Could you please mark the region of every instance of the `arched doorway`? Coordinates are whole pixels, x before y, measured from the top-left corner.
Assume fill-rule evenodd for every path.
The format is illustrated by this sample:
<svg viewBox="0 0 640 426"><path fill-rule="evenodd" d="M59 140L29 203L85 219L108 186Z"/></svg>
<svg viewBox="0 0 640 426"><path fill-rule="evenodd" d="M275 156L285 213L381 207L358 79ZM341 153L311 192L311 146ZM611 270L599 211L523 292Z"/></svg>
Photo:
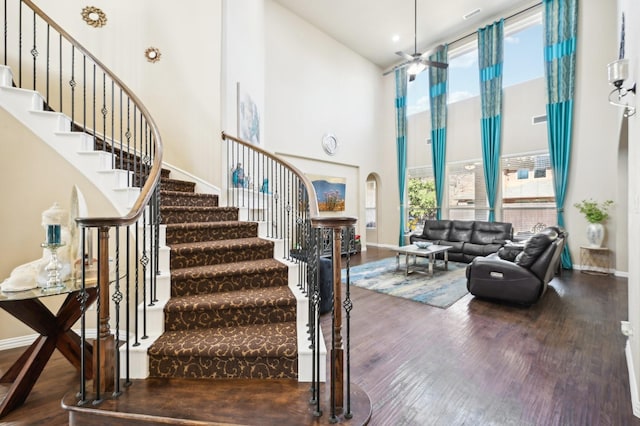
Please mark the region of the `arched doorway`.
<svg viewBox="0 0 640 426"><path fill-rule="evenodd" d="M378 208L377 210L379 187L379 178L377 174L372 173L367 176L366 182L365 195L366 240L367 244L378 245Z"/></svg>

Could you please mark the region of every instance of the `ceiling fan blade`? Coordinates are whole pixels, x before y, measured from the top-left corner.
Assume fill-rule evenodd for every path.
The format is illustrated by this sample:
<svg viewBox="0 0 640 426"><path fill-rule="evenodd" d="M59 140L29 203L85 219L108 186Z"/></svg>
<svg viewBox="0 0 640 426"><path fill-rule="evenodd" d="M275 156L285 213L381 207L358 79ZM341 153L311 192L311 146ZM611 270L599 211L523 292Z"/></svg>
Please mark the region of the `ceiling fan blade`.
<svg viewBox="0 0 640 426"><path fill-rule="evenodd" d="M423 60L420 61L426 65L438 68L442 68L444 69L448 68L449 64L443 62L439 62L421 59Z"/></svg>
<svg viewBox="0 0 640 426"><path fill-rule="evenodd" d="M414 58L415 57L411 55L401 51L396 51L398 52L394 52L398 55L409 61L412 61Z"/></svg>

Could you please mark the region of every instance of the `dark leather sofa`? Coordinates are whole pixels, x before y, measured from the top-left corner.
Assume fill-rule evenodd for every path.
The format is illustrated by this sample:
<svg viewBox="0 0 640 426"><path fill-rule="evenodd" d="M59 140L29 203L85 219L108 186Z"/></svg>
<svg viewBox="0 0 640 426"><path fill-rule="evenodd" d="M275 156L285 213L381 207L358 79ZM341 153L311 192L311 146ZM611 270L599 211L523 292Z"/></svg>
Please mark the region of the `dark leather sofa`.
<svg viewBox="0 0 640 426"><path fill-rule="evenodd" d="M448 260L468 263L478 256L485 256L496 252L513 238L512 223L476 221L446 220L426 220L424 226L422 234L414 234L410 236L410 242L421 241L428 241L440 245L445 245L453 247L448 251Z"/></svg>
<svg viewBox="0 0 640 426"><path fill-rule="evenodd" d="M520 249L513 250L513 247L506 246L495 253L485 257L478 257L468 265L466 270L467 282L467 288L471 294L477 297L514 303L519 304L530 305L538 301L545 293L549 282L559 270L561 254L566 241L567 233L556 227L549 227L528 239Z"/></svg>

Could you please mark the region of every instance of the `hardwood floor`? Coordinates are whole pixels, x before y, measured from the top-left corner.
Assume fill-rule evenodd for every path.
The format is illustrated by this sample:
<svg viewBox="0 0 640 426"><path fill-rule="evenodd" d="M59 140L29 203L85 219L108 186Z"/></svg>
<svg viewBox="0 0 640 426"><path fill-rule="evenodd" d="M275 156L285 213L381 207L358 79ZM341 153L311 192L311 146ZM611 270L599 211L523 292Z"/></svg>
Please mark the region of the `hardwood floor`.
<svg viewBox="0 0 640 426"><path fill-rule="evenodd" d="M351 320L352 381L369 394L373 408L371 425L640 425L640 419L633 417L624 349L625 338L620 331L620 320L627 320L627 280L623 278L594 276L566 270L561 277L555 277L542 301L529 308L490 303L467 295L445 310L353 287L351 291L354 307ZM16 425L38 424L59 425L67 424L68 415L60 406L61 397L77 387L77 376L72 366L56 352L24 405L0 420L1 424ZM367 252L351 257L352 266L392 255L388 250L369 247ZM23 349L0 351L0 373L5 371ZM323 316L323 328L327 330L331 318ZM214 403L204 394L201 399L208 405ZM256 412L256 425L261 421ZM294 419L291 424L304 424Z"/></svg>

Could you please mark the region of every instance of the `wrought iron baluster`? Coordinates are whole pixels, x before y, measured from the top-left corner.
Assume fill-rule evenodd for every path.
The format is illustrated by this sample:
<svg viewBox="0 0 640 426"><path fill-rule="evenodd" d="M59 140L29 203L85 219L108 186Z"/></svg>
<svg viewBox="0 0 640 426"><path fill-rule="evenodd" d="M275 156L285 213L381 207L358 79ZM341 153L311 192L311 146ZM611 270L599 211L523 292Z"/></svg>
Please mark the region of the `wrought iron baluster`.
<svg viewBox="0 0 640 426"><path fill-rule="evenodd" d="M46 71L45 75L46 79L46 92L45 96L47 104L51 107L50 92L50 26L51 25L47 24L46 48Z"/></svg>
<svg viewBox="0 0 640 426"><path fill-rule="evenodd" d="M346 400L344 417L348 419L352 418L351 406L350 367L350 322L351 312L353 308L353 303L350 296L350 260L352 248L355 250L355 227L348 227L346 231L348 244L347 243L346 264L345 298L343 305L346 315L345 323L346 331L346 379Z"/></svg>
<svg viewBox="0 0 640 426"><path fill-rule="evenodd" d="M120 387L120 358L119 354L120 340L120 304L123 299L123 295L120 289L120 227L115 227L115 277L114 290L112 296L112 301L114 302L115 314L115 334L114 357L115 362L114 367L114 387L113 396L116 397L121 394Z"/></svg>
<svg viewBox="0 0 640 426"><path fill-rule="evenodd" d="M30 52L33 58L33 90L35 91L37 90L36 86L37 64L37 58L38 54L36 36L37 38L36 14L37 13L33 12L33 47Z"/></svg>
<svg viewBox="0 0 640 426"><path fill-rule="evenodd" d="M19 5L19 17L18 40L18 87L22 88L22 31L22 3L20 0Z"/></svg>
<svg viewBox="0 0 640 426"><path fill-rule="evenodd" d="M130 264L131 254L130 250L131 244L131 227L129 224L126 228L126 266L125 303L125 328L128 334L126 340L125 345L125 386L130 386L132 382L130 380L130 336L131 332L130 317L130 293L131 289L130 284L131 271Z"/></svg>

